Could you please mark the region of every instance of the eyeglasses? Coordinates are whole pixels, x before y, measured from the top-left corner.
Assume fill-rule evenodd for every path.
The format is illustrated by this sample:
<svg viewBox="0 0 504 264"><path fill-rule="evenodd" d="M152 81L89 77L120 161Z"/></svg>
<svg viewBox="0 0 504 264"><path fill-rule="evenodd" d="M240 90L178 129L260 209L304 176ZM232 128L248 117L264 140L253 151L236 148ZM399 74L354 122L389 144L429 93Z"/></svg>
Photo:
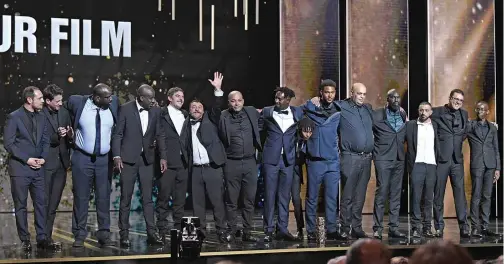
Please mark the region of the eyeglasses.
<svg viewBox="0 0 504 264"><path fill-rule="evenodd" d="M461 99L452 97L450 98L456 102L463 103L464 101L464 99Z"/></svg>

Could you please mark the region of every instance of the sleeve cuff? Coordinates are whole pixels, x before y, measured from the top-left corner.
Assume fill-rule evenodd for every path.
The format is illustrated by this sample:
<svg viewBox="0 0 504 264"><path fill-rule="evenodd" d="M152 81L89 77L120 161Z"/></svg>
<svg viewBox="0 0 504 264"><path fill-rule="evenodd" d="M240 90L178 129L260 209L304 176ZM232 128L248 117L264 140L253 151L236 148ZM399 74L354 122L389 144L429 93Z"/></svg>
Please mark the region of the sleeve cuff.
<svg viewBox="0 0 504 264"><path fill-rule="evenodd" d="M224 94L225 93L221 90L214 90L214 95L218 97L222 97Z"/></svg>

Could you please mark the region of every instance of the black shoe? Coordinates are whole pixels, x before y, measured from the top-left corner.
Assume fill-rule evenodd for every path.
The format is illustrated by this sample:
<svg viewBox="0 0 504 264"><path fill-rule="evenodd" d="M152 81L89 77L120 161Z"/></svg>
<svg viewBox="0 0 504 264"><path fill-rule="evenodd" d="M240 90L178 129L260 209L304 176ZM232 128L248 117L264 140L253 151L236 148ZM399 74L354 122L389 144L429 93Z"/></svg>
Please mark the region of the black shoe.
<svg viewBox="0 0 504 264"><path fill-rule="evenodd" d="M268 243L273 241L273 236L272 232L267 232L266 235L263 240L264 240L265 243Z"/></svg>
<svg viewBox="0 0 504 264"><path fill-rule="evenodd" d="M292 241L290 242L298 241L298 238L289 233L277 233L276 236L276 240L283 241Z"/></svg>
<svg viewBox="0 0 504 264"><path fill-rule="evenodd" d="M419 230L413 230L412 235L412 237L417 238L421 238L420 232L417 231ZM432 233L430 230L428 231L424 231L424 236L426 232L430 232Z"/></svg>
<svg viewBox="0 0 504 264"><path fill-rule="evenodd" d="M73 244L72 246L75 248L80 248L84 247L84 240L76 239Z"/></svg>
<svg viewBox="0 0 504 264"><path fill-rule="evenodd" d="M431 231L430 227L429 229L424 229L423 232L423 236L427 238L433 238L437 236L437 234L435 234Z"/></svg>
<svg viewBox="0 0 504 264"><path fill-rule="evenodd" d="M103 247L114 246L115 244L110 238L107 238L103 239L98 241L98 242L102 248Z"/></svg>
<svg viewBox="0 0 504 264"><path fill-rule="evenodd" d="M382 240L382 232L380 231L374 231L373 236L373 238L380 240Z"/></svg>
<svg viewBox="0 0 504 264"><path fill-rule="evenodd" d="M49 250L54 250L58 249L58 245L56 245L51 239L47 239L45 240L41 240L37 242L37 248L39 248Z"/></svg>
<svg viewBox="0 0 504 264"><path fill-rule="evenodd" d="M406 235L402 233L397 230L390 231L389 229L388 236L390 238L406 238Z"/></svg>
<svg viewBox="0 0 504 264"><path fill-rule="evenodd" d="M337 231L329 233L326 234L327 240L337 240L344 241L348 240L348 235L345 233L341 233Z"/></svg>
<svg viewBox="0 0 504 264"><path fill-rule="evenodd" d="M472 237L477 238L482 238L483 236L481 232L477 229L472 229L471 234Z"/></svg>
<svg viewBox="0 0 504 264"><path fill-rule="evenodd" d="M126 236L125 238L121 238L120 241L120 247L127 248L129 248L131 244L130 243L129 239Z"/></svg>
<svg viewBox="0 0 504 264"><path fill-rule="evenodd" d="M21 241L21 248L26 251L30 251L31 249L31 244L30 240L23 240L25 241Z"/></svg>
<svg viewBox="0 0 504 264"><path fill-rule="evenodd" d="M317 238L315 233L307 233L307 239L309 242L313 242L317 241Z"/></svg>
<svg viewBox="0 0 504 264"><path fill-rule="evenodd" d="M502 235L503 234L496 233L488 229L482 229L481 233L483 236L492 237L501 237Z"/></svg>
<svg viewBox="0 0 504 264"><path fill-rule="evenodd" d="M471 237L469 231L467 230L460 230L460 237L463 238L469 238Z"/></svg>
<svg viewBox="0 0 504 264"><path fill-rule="evenodd" d="M443 230L436 230L435 235L435 237L441 238L445 235L444 234Z"/></svg>
<svg viewBox="0 0 504 264"><path fill-rule="evenodd" d="M253 236L251 233L243 232L242 236L241 237L243 242L256 242L258 241L257 237Z"/></svg>
<svg viewBox="0 0 504 264"><path fill-rule="evenodd" d="M298 228L296 235L296 238L297 236L298 240L302 240L304 239L304 235L303 230L302 228Z"/></svg>
<svg viewBox="0 0 504 264"><path fill-rule="evenodd" d="M237 237L237 238L242 236L243 235L243 231L241 230L236 230L234 236Z"/></svg>
<svg viewBox="0 0 504 264"><path fill-rule="evenodd" d="M352 230L352 237L357 239L368 238L368 237L365 232L361 230L357 231L356 230Z"/></svg>
<svg viewBox="0 0 504 264"><path fill-rule="evenodd" d="M229 243L233 241L233 237L230 233L223 231L217 231L217 235L219 239L222 243Z"/></svg>
<svg viewBox="0 0 504 264"><path fill-rule="evenodd" d="M163 238L157 233L155 233L151 235L148 235L147 242L150 245L164 245L164 243Z"/></svg>

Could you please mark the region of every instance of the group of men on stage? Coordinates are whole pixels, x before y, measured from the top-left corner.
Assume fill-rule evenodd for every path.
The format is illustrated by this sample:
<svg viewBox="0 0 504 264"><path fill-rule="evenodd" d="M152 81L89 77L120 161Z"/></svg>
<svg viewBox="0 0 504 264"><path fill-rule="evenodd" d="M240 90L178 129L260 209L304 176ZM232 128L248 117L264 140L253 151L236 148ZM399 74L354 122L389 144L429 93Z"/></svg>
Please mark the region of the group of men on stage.
<svg viewBox="0 0 504 264"><path fill-rule="evenodd" d="M184 91L177 87L168 90L168 106L158 108L153 87L143 84L137 90L136 99L121 105L109 86L99 83L88 96L72 95L63 104L63 90L54 84L47 86L44 90L31 86L24 89L22 107L8 115L4 133L4 145L9 154L9 171L19 237L25 250L31 248L27 219L27 197L29 191L34 203L37 246L50 249L56 246L51 237L56 213L66 181L66 171L70 166L72 171L73 209L72 230L75 240L73 247L83 247L87 235L89 198L94 189L98 224L97 239L102 246L115 245L110 238L110 196L112 170L120 173L121 194L119 216L120 246L129 247L129 215L135 182L139 178L148 244L161 245L169 232L168 219L171 198L175 228L180 229L186 200L186 192L191 192L194 215L200 219L203 233L206 229L206 196L213 209L216 231L221 241L229 242L238 237L247 242L259 240L252 233L257 183L257 152L262 152L262 171L265 180L264 241L281 240L295 241L302 238L305 219L308 240L315 240L317 208L320 186L323 182L327 238L342 240L368 237L362 228L362 212L373 159L375 164L377 184L374 211L373 237L382 239L385 204L389 200L389 237L406 237L398 229L402 180L406 164L411 180L413 237L443 236L443 205L447 176L451 179L461 237L497 235L488 228L492 187L500 175L500 159L496 126L486 120L489 111L487 102L479 102L476 108L478 120L468 120L468 113L462 108L465 93L457 89L451 91L448 104L434 108L426 101L418 107L419 119L408 121L406 112L400 107L401 96L394 90L388 91L386 107L373 110L365 101L366 87L360 83L352 85L350 98L336 101L336 83L331 80L322 81L318 95L301 106L291 106L290 101L296 94L286 86L277 88L274 95L275 105L259 110L251 106L245 106L241 92L233 91L228 94L228 109L221 111L223 75L216 72L209 81L214 88L215 101L206 106L198 99L191 100L188 112L183 109ZM462 144L467 136L471 149L472 198L471 203L471 234L467 220ZM307 172L307 194L304 219L301 210L300 186L303 181L302 168L304 164ZM298 233L294 236L287 230L291 197L294 205ZM242 230L237 224L239 197L243 199ZM154 184L158 187L157 201L154 206L152 195ZM340 178L342 185L340 206L338 202ZM434 208L434 232L430 225ZM424 219L419 205L423 202ZM278 214L275 226L275 209Z"/></svg>

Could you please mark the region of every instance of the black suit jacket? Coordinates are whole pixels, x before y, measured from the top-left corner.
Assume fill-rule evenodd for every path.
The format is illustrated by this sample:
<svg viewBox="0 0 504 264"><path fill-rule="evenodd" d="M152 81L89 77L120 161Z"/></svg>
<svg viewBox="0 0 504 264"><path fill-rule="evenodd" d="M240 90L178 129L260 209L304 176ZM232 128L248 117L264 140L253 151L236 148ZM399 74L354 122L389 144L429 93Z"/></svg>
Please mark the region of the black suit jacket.
<svg viewBox="0 0 504 264"><path fill-rule="evenodd" d="M417 119L411 120L406 123L406 130L407 152L407 156L408 170L411 174L416 158L417 150L417 144L418 130ZM435 142L434 142L436 165L439 160L439 156L440 150L439 152L440 145L438 135L438 129L439 131L438 125L434 122L432 122L433 127L434 131L434 138Z"/></svg>
<svg viewBox="0 0 504 264"><path fill-rule="evenodd" d="M141 154L143 149L144 155L148 164L152 164L155 160L155 141L157 144L161 159L166 159L166 144L164 135L164 131L161 126L161 109L157 107L150 108L148 112L148 123L146 132L143 134L141 122L136 100L133 100L122 105L119 112L118 121L115 127L112 137L112 153L113 157L121 157L122 161L126 163L133 164L137 162Z"/></svg>
<svg viewBox="0 0 504 264"><path fill-rule="evenodd" d="M49 152L49 140L48 123L46 117L40 113L36 117L37 122L36 133L36 139L34 142L31 131L27 129L30 125L31 121L25 112L24 107L22 107L7 115L6 124L4 128L4 147L9 154L8 169L10 176L33 176L37 175L37 171L43 175L43 171L39 169L35 170L29 167L26 162L27 162L29 158L42 158L46 160Z"/></svg>
<svg viewBox="0 0 504 264"><path fill-rule="evenodd" d="M187 168L189 165L190 160L188 155L188 151L189 139L192 134L188 134L188 121L187 117L188 115L187 111L181 109L181 110L185 118L180 137L171 118L167 107L163 107L161 113L161 118L160 122L165 138L165 143L166 149L165 154L168 168L172 169Z"/></svg>
<svg viewBox="0 0 504 264"><path fill-rule="evenodd" d="M374 148L373 155L375 160L386 160L393 161L398 160L402 161L405 157L404 143L406 138L406 117L405 113L401 111L401 116L405 124L396 132L388 121L387 119L386 108L380 108L373 111L373 122L374 144Z"/></svg>
<svg viewBox="0 0 504 264"><path fill-rule="evenodd" d="M251 106L244 106L243 109L250 120L253 131L253 136L254 146L258 151L262 151L262 145L261 147L260 137L259 133L262 128L262 124L259 124L260 113L257 110L257 109ZM229 147L230 143L230 139L229 132L231 114L228 109L222 111L221 116L219 123L219 135L223 143L225 148Z"/></svg>
<svg viewBox="0 0 504 264"><path fill-rule="evenodd" d="M219 137L219 133L218 128L221 115L221 110L219 107L222 100L222 96L216 96L214 104L208 110L205 106L205 111L201 120L201 123L196 133L199 141L205 148L209 157L210 162L214 163L215 165L220 166L224 165L226 161L226 151L222 142ZM192 127L189 121L189 116L187 122L187 132L189 136L188 153L191 166L193 162L192 131Z"/></svg>
<svg viewBox="0 0 504 264"><path fill-rule="evenodd" d="M450 110L446 106L442 106L433 108L433 113L431 117L434 122L438 125L438 136L440 145L439 150L440 150L439 161L443 163L450 161L454 156L455 162L459 164L463 163L463 154L462 150L463 142L466 136L466 127L468 124L468 114L466 110L460 109L462 118L462 129L458 132L454 132L450 121L451 119Z"/></svg>
<svg viewBox="0 0 504 264"><path fill-rule="evenodd" d="M56 114L57 122L52 118L50 113L47 107L44 107L41 112L47 119L49 126L48 131L50 135L50 144L49 153L45 163L44 168L49 170L58 168L61 163L66 170L70 165L70 149L72 145L72 140L68 137L60 137L58 133L58 128L63 127L72 126L70 115L67 109L63 107L60 108Z"/></svg>
<svg viewBox="0 0 504 264"><path fill-rule="evenodd" d="M470 147L470 168L487 168L499 170L501 169L501 165L499 148L498 137L498 132L496 127L487 121L488 128L488 132L486 135L482 135L476 130L478 121L474 120L469 122L467 129L467 135Z"/></svg>

